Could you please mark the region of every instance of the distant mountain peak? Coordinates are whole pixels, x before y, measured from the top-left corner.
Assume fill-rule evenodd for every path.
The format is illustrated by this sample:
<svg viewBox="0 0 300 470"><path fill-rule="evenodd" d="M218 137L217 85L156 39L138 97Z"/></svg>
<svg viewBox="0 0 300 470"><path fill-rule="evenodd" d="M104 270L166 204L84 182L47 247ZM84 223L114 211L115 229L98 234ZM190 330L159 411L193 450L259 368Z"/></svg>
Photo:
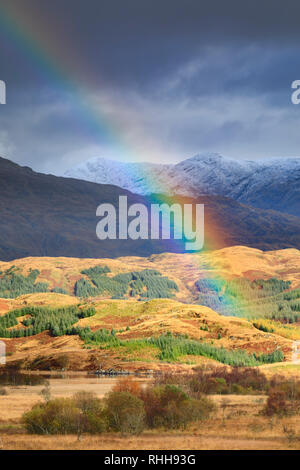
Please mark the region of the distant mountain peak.
<svg viewBox="0 0 300 470"><path fill-rule="evenodd" d="M176 164L128 163L110 160L103 158L93 158L66 172L65 176L103 184L112 184L142 195L153 193L165 193L169 195L175 194L196 197L202 195L219 195L229 197L238 201L260 208L277 210L298 216L300 215L300 158L270 158L258 160L238 160L223 156L215 151L197 154Z"/></svg>
<svg viewBox="0 0 300 470"><path fill-rule="evenodd" d="M157 192L162 188L170 194L185 191L189 195L219 190L219 195L201 195L195 199L171 197L169 203L197 203L205 205L205 218L215 223L205 225L205 239L207 249L212 241L215 248L222 248L226 246L245 245L265 250L284 248L300 248L300 218L273 211L257 209L221 195L221 191L234 194L238 200L240 190L242 196L249 196L250 201L257 193L264 202L269 199L289 208L294 207L299 198L300 183L296 181L297 171L292 171L288 178L282 176L283 172L276 170L280 177L280 184L268 177L268 186L259 186L260 178L255 179L256 174L261 175L261 169L254 174L253 179L244 176L248 171L241 171L221 160L222 164L200 165L192 165L184 170L185 161L178 166L171 165L156 165L149 170L149 165L134 163L128 164L96 159L96 163L103 171L97 176L114 185L102 185L75 179L58 177L35 172L4 159L0 159L1 216L0 221L1 240L0 247L0 259L5 260L31 256L61 256L89 258L111 257L132 255L137 256L147 256L154 253L181 251L181 245L171 240L99 240L96 236L96 227L99 220L96 214L96 209L100 203L118 204L119 196L126 194L128 198L128 204L141 203L148 207L153 199L126 191L125 187L132 186L139 188L140 193L152 191ZM220 236L215 242L215 228L219 227ZM88 165L83 165L84 170L88 171ZM124 185L116 185L117 179ZM164 201L163 197L157 199Z"/></svg>
<svg viewBox="0 0 300 470"><path fill-rule="evenodd" d="M210 153L200 153L193 156L185 160L186 162L189 161L200 162L215 163L225 159L225 157L218 153L212 152L208 152Z"/></svg>

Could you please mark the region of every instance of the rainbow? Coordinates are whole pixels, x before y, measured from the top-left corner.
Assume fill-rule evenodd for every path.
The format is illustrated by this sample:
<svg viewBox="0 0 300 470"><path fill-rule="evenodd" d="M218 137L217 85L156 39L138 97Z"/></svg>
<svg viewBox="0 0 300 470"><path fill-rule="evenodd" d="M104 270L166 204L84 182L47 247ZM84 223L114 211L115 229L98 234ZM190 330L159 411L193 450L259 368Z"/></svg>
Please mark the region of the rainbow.
<svg viewBox="0 0 300 470"><path fill-rule="evenodd" d="M83 87L84 77L77 83L73 78L75 72L81 73L76 69L81 62L76 56L70 57L69 51L73 51L71 47L66 51L63 46L54 36L47 33L46 25L41 23L39 17L32 23L33 12L28 9L26 5L15 6L10 4L6 6L0 5L0 32L4 37L4 41L13 43L32 63L39 75L56 87L59 93L66 93L72 100L72 106L82 126L93 136L97 136L100 142L114 145L125 159L130 160L134 154L134 149L128 148L125 136L121 136L121 128L117 122L110 122L95 100L90 95L89 90ZM86 76L86 82L90 81Z"/></svg>
<svg viewBox="0 0 300 470"><path fill-rule="evenodd" d="M81 123L92 136L96 136L101 144L106 143L114 146L126 162L132 159L139 160L143 157L137 149L130 147L119 123L110 121L102 110L100 105L90 96L90 89L83 84L92 82L92 75L86 76L90 65L82 66L82 62L73 51L72 47L67 44L68 38L64 38L64 44L47 30L47 25L43 24L25 4L16 6L7 2L6 6L0 5L0 33L5 41L13 43L32 63L38 73L49 82L55 85L59 92L66 93L72 99L72 104ZM224 245L223 239L225 234L221 224L215 220L209 220L205 213L205 241L206 249L213 250L220 246ZM238 308L243 299L233 299L225 296L225 304L231 306L233 312ZM228 281L223 277L211 277L211 285L214 289L219 290L221 281ZM160 204L167 201L167 196L161 195L151 195L151 202ZM199 254L194 254L193 259L195 273L200 272L201 262ZM150 174L145 176L149 187L153 186L153 181ZM180 204L184 203L184 198L176 197L176 201ZM213 271L213 262L209 267L211 272ZM81 78L76 83L74 76ZM178 244L179 240L174 240L174 244ZM180 246L178 245L176 251L180 251ZM96 78L99 84L99 77Z"/></svg>

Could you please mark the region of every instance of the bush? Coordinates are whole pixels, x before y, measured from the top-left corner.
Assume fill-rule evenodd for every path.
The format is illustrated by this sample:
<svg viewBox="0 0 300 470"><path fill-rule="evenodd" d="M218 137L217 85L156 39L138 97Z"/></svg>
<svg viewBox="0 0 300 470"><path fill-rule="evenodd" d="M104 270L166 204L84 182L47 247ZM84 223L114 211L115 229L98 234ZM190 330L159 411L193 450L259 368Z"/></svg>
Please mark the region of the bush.
<svg viewBox="0 0 300 470"><path fill-rule="evenodd" d="M83 432L96 433L103 433L106 429L106 424L100 399L84 392L80 394L76 394L73 398L60 398L37 404L28 412L23 415L22 421L27 431L32 434L82 434Z"/></svg>
<svg viewBox="0 0 300 470"><path fill-rule="evenodd" d="M288 406L286 400L286 394L283 390L277 389L275 388L270 390L266 405L263 411L264 414L268 416L278 415L279 416L283 416L287 414L288 412Z"/></svg>
<svg viewBox="0 0 300 470"><path fill-rule="evenodd" d="M32 410L24 414L22 420L28 432L34 434L69 434L77 433L80 425L80 412L78 408L76 408L74 401L68 398L58 398L58 399L35 405Z"/></svg>
<svg viewBox="0 0 300 470"><path fill-rule="evenodd" d="M120 432L123 434L138 434L142 432L145 426L145 413L144 404L142 400L136 396L126 391L117 392L115 391L110 393L105 400L106 408L106 412L109 428L114 431Z"/></svg>
<svg viewBox="0 0 300 470"><path fill-rule="evenodd" d="M293 401L300 400L300 383L295 381L296 380L291 380L289 381L276 384L276 389L283 391L286 397L286 399Z"/></svg>
<svg viewBox="0 0 300 470"><path fill-rule="evenodd" d="M138 384L130 380L121 380L116 386L114 391L110 392L106 398L100 400L94 393L82 392L77 393L71 398L50 399L50 395L44 403L38 403L28 412L23 415L22 422L29 433L36 434L75 434L80 435L84 433L98 434L107 431L120 432L124 435L129 434L135 435L141 433L147 424L149 428L164 427L170 429L186 428L188 424L194 421L207 419L215 408L213 402L205 397L197 400L189 397L180 387L171 384L156 386L151 385L141 391Z"/></svg>
<svg viewBox="0 0 300 470"><path fill-rule="evenodd" d="M98 434L103 432L107 429L107 425L103 411L103 406L102 401L98 399L96 395L92 393L83 391L77 393L73 396L76 406L82 414L82 427L84 431L93 434Z"/></svg>
<svg viewBox="0 0 300 470"><path fill-rule="evenodd" d="M141 392L141 388L140 383L130 378L124 378L122 379L121 379L114 385L113 390L115 392L127 392L131 393L131 394L139 397Z"/></svg>
<svg viewBox="0 0 300 470"><path fill-rule="evenodd" d="M202 368L196 369L193 373L185 374L165 374L157 378L157 384L173 383L181 386L186 392L190 396L194 398L198 398L205 394L229 394L231 393L246 394L268 391L269 387L268 381L265 375L261 373L258 369L250 368L234 368L230 370L225 367L217 367L214 369L206 370Z"/></svg>
<svg viewBox="0 0 300 470"><path fill-rule="evenodd" d="M145 390L141 392L141 397L145 405L147 425L151 428L160 427L166 427L170 429L185 428L191 422L208 418L210 414L214 409L213 402L204 397L198 400L189 398L185 392L175 385L168 384L163 386L149 387Z"/></svg>

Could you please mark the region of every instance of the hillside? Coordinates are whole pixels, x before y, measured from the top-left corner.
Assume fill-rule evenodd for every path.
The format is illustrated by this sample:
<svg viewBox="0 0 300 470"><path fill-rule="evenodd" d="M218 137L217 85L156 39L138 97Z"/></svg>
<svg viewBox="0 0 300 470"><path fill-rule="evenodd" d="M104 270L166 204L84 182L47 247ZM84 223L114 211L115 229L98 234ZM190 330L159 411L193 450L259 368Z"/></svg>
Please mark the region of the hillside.
<svg viewBox="0 0 300 470"><path fill-rule="evenodd" d="M99 220L96 216L96 209L100 203L109 202L118 207L119 195L128 195L128 205L137 202L144 203L148 208L154 198L135 195L116 186L106 185L36 173L26 167L22 167L0 157L0 208L1 212L0 227L1 232L0 249L0 259L9 260L31 256L62 256L88 258L113 257L131 255L148 256L154 253L182 251L182 247L172 241L150 240L108 240L100 241L96 236L96 225ZM205 196L196 199L171 197L167 202L192 203L205 203L205 249L214 249L237 245L244 245L266 250L285 248L300 248L300 218L272 211L256 209L222 196ZM160 196L155 196L155 202L160 202Z"/></svg>
<svg viewBox="0 0 300 470"><path fill-rule="evenodd" d="M279 158L251 161L230 159L214 153L196 155L177 164L172 164L126 163L98 158L93 158L66 172L66 176L104 184L113 184L139 194L161 193L174 194L197 197L203 194L225 196L254 207L265 209L271 209L298 216L300 215L300 158Z"/></svg>
<svg viewBox="0 0 300 470"><path fill-rule="evenodd" d="M100 362L104 368L143 369L190 367L195 364L222 362L229 365L236 361L241 364L261 365L254 358L250 361L242 354L269 355L281 350L286 361L291 361L293 340L300 339L300 316L298 305L300 294L300 251L293 249L265 252L247 247L237 246L202 254L157 254L147 258L135 257L125 257L114 259L42 258L26 258L0 264L0 289L5 278L12 280L10 286L32 277L34 286L48 284L47 292L34 292L10 298L0 298L0 327L2 338L7 344L8 362L22 361L23 366L33 368L57 368L63 356L67 359L68 367L74 369L96 369ZM222 295L218 293L219 301L227 288L232 289L232 282L246 282L246 289L241 291L244 297L237 303L226 304L226 317L203 303L212 300L212 292L199 289L199 280L226 279L226 285L222 284ZM107 290L85 298L76 298L76 283L81 279L94 288L102 281ZM111 282L116 283L116 279L127 279L129 273L135 273L131 276L121 299L114 299L110 290ZM154 283L163 291L153 290L153 296L170 295L171 299L155 298L140 302L141 295L147 300L147 293ZM17 317L3 323L8 313L17 311ZM64 289L66 294L50 291L54 289ZM287 325L285 319L288 314L292 324ZM145 284L139 273L146 273ZM23 331L27 331L26 336L17 337ZM244 304L248 305L245 311L240 306ZM272 316L277 309L277 318ZM232 298L226 295L224 300Z"/></svg>
<svg viewBox="0 0 300 470"><path fill-rule="evenodd" d="M116 331L116 338L122 343L99 343L95 340L82 340L78 335L54 337L45 332L32 337L5 339L8 353L8 362L22 361L23 367L42 369L56 368L62 356L67 357L68 367L73 370L91 369L95 370L100 364L105 369L111 368L132 370L185 368L199 364L217 363L216 361L199 354L179 354L175 360L161 359L160 348L154 344L141 341L159 337L171 331L174 338L187 336L191 340L210 345L218 350L222 347L229 351L243 350L250 354L269 354L279 349L283 351L286 360L290 360L291 356L292 341L275 334L267 334L258 330L248 320L221 316L207 307L187 305L171 300L154 300L146 302L107 300L92 303L97 312L94 316L80 320L78 324L81 327L90 327L92 331L104 329ZM36 298L34 294L29 300L32 305L48 304L48 298ZM20 300L10 306L20 305ZM59 303L64 300L57 299ZM29 298L23 299L28 302Z"/></svg>
<svg viewBox="0 0 300 470"><path fill-rule="evenodd" d="M81 274L82 270L97 266L107 266L111 271L110 276L123 273L148 269L156 270L177 283L180 292L175 293L177 299L188 302L195 300L195 283L199 278L220 277L224 279L245 278L250 280L259 279L269 279L273 277L286 281L291 281L293 289L300 288L300 251L295 249L278 250L265 252L257 249L241 246L235 246L213 251L209 253L193 254L166 253L142 257L135 256L112 259L107 258L95 259L86 258L44 257L32 257L20 259L9 262L0 262L0 271L4 272L13 267L18 268L23 275L28 275L30 269L39 271L36 281L49 284L50 290L56 287L65 289L68 294L73 295L75 284L81 278L86 276Z"/></svg>

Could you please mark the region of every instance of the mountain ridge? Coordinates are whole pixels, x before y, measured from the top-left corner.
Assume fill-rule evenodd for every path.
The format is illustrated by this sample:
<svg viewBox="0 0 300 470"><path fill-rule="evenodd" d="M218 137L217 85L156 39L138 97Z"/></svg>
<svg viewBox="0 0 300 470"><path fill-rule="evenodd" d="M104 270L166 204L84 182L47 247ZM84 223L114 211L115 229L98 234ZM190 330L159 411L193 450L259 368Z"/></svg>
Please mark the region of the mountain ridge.
<svg viewBox="0 0 300 470"><path fill-rule="evenodd" d="M300 158L271 158L255 161L226 158L216 153L207 153L194 156L176 164L129 163L119 162L102 158L93 158L66 172L64 176L82 179L103 184L114 184L137 194L146 195L153 193L165 193L169 195L175 194L194 197L206 195L216 195L228 197L240 202L262 209L270 209L298 216L300 215Z"/></svg>
<svg viewBox="0 0 300 470"><path fill-rule="evenodd" d="M108 240L100 241L96 236L96 225L99 220L96 216L96 209L100 203L110 203L117 207L120 195L128 195L128 205L142 202L148 209L153 201L153 196L145 197L113 185L103 185L80 180L36 173L27 167L22 167L6 159L0 158L0 259L4 261L31 256L62 256L88 258L127 256L131 255L148 256L154 253L171 252L179 252L183 248L175 244L173 240ZM205 249L214 249L237 245L244 245L265 250L288 248L300 248L300 218L271 211L257 209L222 196L204 196L197 199L182 197L180 203L205 204ZM156 196L154 202L178 202L178 197L168 198Z"/></svg>

